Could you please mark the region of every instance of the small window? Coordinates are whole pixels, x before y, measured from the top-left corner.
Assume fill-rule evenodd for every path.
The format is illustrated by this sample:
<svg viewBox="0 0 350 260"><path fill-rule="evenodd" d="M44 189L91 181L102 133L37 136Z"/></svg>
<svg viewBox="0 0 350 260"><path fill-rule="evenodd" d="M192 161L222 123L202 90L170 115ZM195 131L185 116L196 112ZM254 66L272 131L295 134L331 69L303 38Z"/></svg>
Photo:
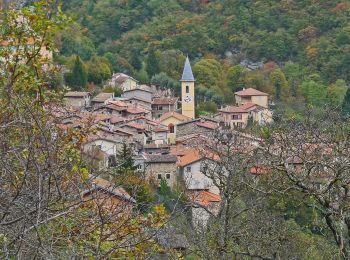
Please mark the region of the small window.
<svg viewBox="0 0 350 260"><path fill-rule="evenodd" d="M139 164L136 166L138 170L141 170L142 169L142 165L140 164Z"/></svg>
<svg viewBox="0 0 350 260"><path fill-rule="evenodd" d="M189 166L190 167L186 167L186 172L191 172L191 167Z"/></svg>
<svg viewBox="0 0 350 260"><path fill-rule="evenodd" d="M158 178L159 180L162 179L162 175L160 174L158 174Z"/></svg>
<svg viewBox="0 0 350 260"><path fill-rule="evenodd" d="M166 174L166 179L170 179L170 174Z"/></svg>
<svg viewBox="0 0 350 260"><path fill-rule="evenodd" d="M186 93L189 93L189 86L187 84L186 89Z"/></svg>
<svg viewBox="0 0 350 260"><path fill-rule="evenodd" d="M232 119L235 120L241 120L242 119L242 115L238 114L239 115L232 115Z"/></svg>
<svg viewBox="0 0 350 260"><path fill-rule="evenodd" d="M158 109L159 110L163 110L163 106L159 106Z"/></svg>
<svg viewBox="0 0 350 260"><path fill-rule="evenodd" d="M174 125L173 124L169 124L168 126L169 130L170 133L174 133L175 132Z"/></svg>

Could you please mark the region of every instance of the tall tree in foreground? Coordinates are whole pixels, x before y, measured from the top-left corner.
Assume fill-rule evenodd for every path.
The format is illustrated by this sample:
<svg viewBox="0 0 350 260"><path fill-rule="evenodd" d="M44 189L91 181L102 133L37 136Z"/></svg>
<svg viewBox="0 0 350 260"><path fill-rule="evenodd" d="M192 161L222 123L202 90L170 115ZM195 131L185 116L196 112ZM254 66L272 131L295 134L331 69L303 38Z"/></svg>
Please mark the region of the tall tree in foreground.
<svg viewBox="0 0 350 260"><path fill-rule="evenodd" d="M265 135L265 139L261 144L261 151L265 156L265 165L271 169L270 175L277 194L290 195L295 199L301 198L300 202L318 212L331 233L344 259L350 259L350 195L349 191L350 177L350 142L349 131L350 122L348 117L344 117L333 111L325 111L321 112L307 111L305 118L301 120L282 120L271 128ZM292 196L295 192L301 196Z"/></svg>
<svg viewBox="0 0 350 260"><path fill-rule="evenodd" d="M120 183L101 182L107 192L99 192L94 182L98 173L84 166L80 149L81 141L87 138L84 131L74 131L62 132L54 123L60 119L57 115L62 112L61 101L55 98L58 94L51 92L46 80L55 68L43 53L43 49L50 50L53 45L53 37L66 23L66 19L59 10L52 10L52 1L38 1L35 6L16 10L9 10L0 24L1 43L7 43L0 46L0 205L0 259L82 259L131 258L144 259L153 252L158 252L159 247L154 239L156 231L167 219L164 209L160 204L151 209L146 217L137 210L133 211L128 205L135 203L126 196L119 205L114 203L111 191L120 190ZM105 176L109 176L112 172L104 172ZM87 198L84 194L90 194Z"/></svg>

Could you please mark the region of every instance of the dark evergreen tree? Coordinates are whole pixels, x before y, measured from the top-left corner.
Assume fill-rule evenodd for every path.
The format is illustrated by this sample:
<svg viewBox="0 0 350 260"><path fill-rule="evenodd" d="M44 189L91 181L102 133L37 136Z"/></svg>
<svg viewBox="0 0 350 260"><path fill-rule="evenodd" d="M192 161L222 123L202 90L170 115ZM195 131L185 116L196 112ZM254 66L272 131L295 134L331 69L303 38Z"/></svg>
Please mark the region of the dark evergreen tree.
<svg viewBox="0 0 350 260"><path fill-rule="evenodd" d="M350 88L348 88L345 95L342 106L342 110L345 112L350 113Z"/></svg>
<svg viewBox="0 0 350 260"><path fill-rule="evenodd" d="M142 63L140 59L139 54L136 52L132 52L131 58L130 62L134 69L138 71L139 70L142 68Z"/></svg>
<svg viewBox="0 0 350 260"><path fill-rule="evenodd" d="M82 60L77 55L72 69L71 72L66 75L65 79L67 84L74 90L84 90L86 86L87 82L87 72L84 64Z"/></svg>
<svg viewBox="0 0 350 260"><path fill-rule="evenodd" d="M160 71L158 60L157 60L154 48L152 48L148 54L146 68L146 70L149 76L151 77L159 73Z"/></svg>
<svg viewBox="0 0 350 260"><path fill-rule="evenodd" d="M116 167L117 167L116 170L118 174L122 174L126 172L127 171L133 171L135 170L134 161L132 157L132 152L130 147L125 143L123 143L122 146L121 150L119 152L116 157L117 164Z"/></svg>

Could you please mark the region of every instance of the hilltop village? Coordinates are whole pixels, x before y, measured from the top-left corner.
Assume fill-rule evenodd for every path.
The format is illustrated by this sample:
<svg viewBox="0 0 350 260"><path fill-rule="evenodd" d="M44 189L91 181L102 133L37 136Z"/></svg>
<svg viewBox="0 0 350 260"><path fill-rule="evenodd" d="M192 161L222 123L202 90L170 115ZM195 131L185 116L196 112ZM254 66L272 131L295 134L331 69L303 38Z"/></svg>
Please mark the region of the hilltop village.
<svg viewBox="0 0 350 260"><path fill-rule="evenodd" d="M223 129L234 129L238 132L246 127L251 122L262 125L272 122L272 112L269 108L269 95L253 88L244 89L235 93L236 105L223 107L215 115L195 117L195 97L196 85L188 57L185 62L181 82L181 97L176 97L156 86L140 85L134 78L122 73L115 73L108 84L114 87L118 85L123 91L120 97L115 97L113 93L100 93L94 97L88 92L66 92L65 97L67 109L57 113L58 126L65 134L74 129L90 129L86 139L81 148L83 153L89 160L93 168L100 171L108 168L119 167L116 158L126 146L130 148L135 166L137 172L148 180L159 185L162 179L166 181L171 189L184 183L188 194L196 195L191 197L196 202L203 206L220 203L219 191L211 179L201 173L202 149L204 143L209 140L214 132ZM256 145L257 138L242 133L250 145ZM102 183L107 180L100 180Z"/></svg>

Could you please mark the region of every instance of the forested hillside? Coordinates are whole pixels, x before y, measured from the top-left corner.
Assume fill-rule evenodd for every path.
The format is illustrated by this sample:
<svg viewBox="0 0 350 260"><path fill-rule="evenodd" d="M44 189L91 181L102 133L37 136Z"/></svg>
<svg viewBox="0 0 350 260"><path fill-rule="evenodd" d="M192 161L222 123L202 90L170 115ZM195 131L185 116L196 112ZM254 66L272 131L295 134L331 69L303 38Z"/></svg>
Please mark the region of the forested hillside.
<svg viewBox="0 0 350 260"><path fill-rule="evenodd" d="M110 76L113 71L123 71L131 74L143 82L152 82L177 89L178 85L169 78L179 79L185 55L188 54L194 66L194 72L199 85L197 93L199 100L212 99L219 105L225 102L233 102L232 91L239 88L252 86L272 94L275 99L296 108L305 104L320 105L328 102L336 106L341 106L350 76L350 26L349 17L350 5L348 1L322 0L318 1L306 0L264 0L260 1L252 0L167 0L63 0L63 10L76 21L59 38L61 56L58 60L63 63L73 64L71 55L79 55L87 67L89 84L99 85ZM241 63L253 69L249 70L242 66L236 66Z"/></svg>

